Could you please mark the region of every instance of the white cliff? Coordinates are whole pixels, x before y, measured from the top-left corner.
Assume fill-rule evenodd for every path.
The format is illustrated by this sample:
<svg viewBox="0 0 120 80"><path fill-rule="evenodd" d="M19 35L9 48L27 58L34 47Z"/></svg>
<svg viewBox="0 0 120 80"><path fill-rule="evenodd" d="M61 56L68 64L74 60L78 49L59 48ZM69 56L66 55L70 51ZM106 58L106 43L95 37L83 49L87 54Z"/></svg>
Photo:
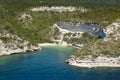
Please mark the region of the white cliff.
<svg viewBox="0 0 120 80"><path fill-rule="evenodd" d="M73 57L71 59L67 60L68 64L73 66L82 67L91 68L104 67L120 67L120 57L115 58L111 57L101 56L97 57L96 59L90 58L81 59Z"/></svg>
<svg viewBox="0 0 120 80"><path fill-rule="evenodd" d="M76 48L78 48L78 46L79 45L81 46L79 48L83 46L83 44L78 44L74 41L72 42L68 42L71 40L69 39L75 38L73 39L78 39L82 37L83 32L74 32L60 28L57 24L54 24L52 28L52 34L53 32L52 40L53 42L58 44L61 45L65 45L72 46ZM77 44L77 45L77 46L72 44L76 43L76 45ZM65 40L66 38L67 40L68 41ZM57 33L57 34L56 35L56 33Z"/></svg>
<svg viewBox="0 0 120 80"><path fill-rule="evenodd" d="M29 41L23 40L19 37L16 35L15 35L8 33L3 33L5 34L0 34L0 56L4 55L8 55L16 53L21 53L25 52L30 51L40 50L41 48L40 47L36 47L30 44Z"/></svg>
<svg viewBox="0 0 120 80"><path fill-rule="evenodd" d="M40 7L32 8L31 11L49 11L62 12L66 12L66 11L70 12L77 11L78 10L82 12L86 12L88 10L82 7L78 8L76 8L71 6L67 7L63 6L52 6L50 7L42 6Z"/></svg>
<svg viewBox="0 0 120 80"><path fill-rule="evenodd" d="M86 46L80 50L77 54L77 55L70 57L71 58L67 60L67 63L70 65L80 67L92 68L101 67L120 67L120 46L119 48L120 41L119 43L120 37L120 22L118 21L116 22L115 22L106 27L105 31L107 35L107 37L102 40L99 40L93 43Z"/></svg>

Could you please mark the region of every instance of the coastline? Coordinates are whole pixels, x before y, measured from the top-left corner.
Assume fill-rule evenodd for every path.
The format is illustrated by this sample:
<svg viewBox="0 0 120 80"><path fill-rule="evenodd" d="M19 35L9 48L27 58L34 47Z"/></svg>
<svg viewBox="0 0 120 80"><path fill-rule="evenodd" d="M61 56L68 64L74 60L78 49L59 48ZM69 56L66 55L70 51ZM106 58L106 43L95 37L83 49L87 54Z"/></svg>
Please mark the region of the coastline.
<svg viewBox="0 0 120 80"><path fill-rule="evenodd" d="M75 58L74 56L69 59L65 61L69 64L69 65L83 68L120 68L120 61L119 63L120 57L115 58L111 57L110 58L106 57L99 57L93 60L91 59L81 59Z"/></svg>
<svg viewBox="0 0 120 80"><path fill-rule="evenodd" d="M38 51L41 50L41 47L34 47L33 45L33 47L29 49L29 48L24 49L20 49L20 48L14 50L12 49L4 50L0 52L0 56L9 56L10 55L23 53L28 52Z"/></svg>
<svg viewBox="0 0 120 80"><path fill-rule="evenodd" d="M44 46L54 46L59 44L51 43L38 43L38 45L39 47Z"/></svg>
<svg viewBox="0 0 120 80"><path fill-rule="evenodd" d="M66 45L59 44L51 43L38 43L38 47L32 46L31 48L25 47L23 48L25 49L19 49L21 48L15 49L16 50L11 49L0 51L0 56L9 56L10 55L23 53L27 52L31 52L41 50L43 49L40 47L45 46L68 46Z"/></svg>
<svg viewBox="0 0 120 80"><path fill-rule="evenodd" d="M69 46L65 44L60 44L52 43L38 43L39 48L40 47L45 46Z"/></svg>

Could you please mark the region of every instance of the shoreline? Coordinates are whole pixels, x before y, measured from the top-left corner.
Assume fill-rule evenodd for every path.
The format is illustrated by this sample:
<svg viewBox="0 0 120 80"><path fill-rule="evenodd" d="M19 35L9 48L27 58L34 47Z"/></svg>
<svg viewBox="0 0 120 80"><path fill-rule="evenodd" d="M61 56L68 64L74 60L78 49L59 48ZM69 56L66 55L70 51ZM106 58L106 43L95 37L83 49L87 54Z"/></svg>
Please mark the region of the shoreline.
<svg viewBox="0 0 120 80"><path fill-rule="evenodd" d="M119 63L120 57L114 58L110 57L112 58L103 57L99 57L93 60L87 59L78 59L74 57L71 58L67 60L66 61L66 62L68 65L82 68L120 68L120 61Z"/></svg>
<svg viewBox="0 0 120 80"><path fill-rule="evenodd" d="M101 65L97 66L96 64L96 66L84 65L83 66L78 63L73 63L68 65L80 68L120 68L120 65L103 65L105 66Z"/></svg>
<svg viewBox="0 0 120 80"><path fill-rule="evenodd" d="M58 44L53 43L38 43L38 45L39 47L44 46L54 46Z"/></svg>
<svg viewBox="0 0 120 80"><path fill-rule="evenodd" d="M45 46L69 46L67 45L58 44L52 43L38 43L39 48L40 47Z"/></svg>
<svg viewBox="0 0 120 80"><path fill-rule="evenodd" d="M2 56L7 56L16 54L20 54L24 53L29 52L39 51L42 50L43 45L44 46L67 46L69 45L64 45L52 43L38 43L38 47L31 46L33 47L31 48L24 49L20 49L12 50L10 48L7 52L6 50L1 52L0 54L0 58Z"/></svg>

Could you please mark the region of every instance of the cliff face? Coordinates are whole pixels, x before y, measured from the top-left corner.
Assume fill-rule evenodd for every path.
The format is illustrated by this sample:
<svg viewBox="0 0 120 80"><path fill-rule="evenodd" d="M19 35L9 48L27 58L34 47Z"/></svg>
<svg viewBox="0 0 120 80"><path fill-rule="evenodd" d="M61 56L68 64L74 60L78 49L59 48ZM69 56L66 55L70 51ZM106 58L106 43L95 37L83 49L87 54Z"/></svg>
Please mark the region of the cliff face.
<svg viewBox="0 0 120 80"><path fill-rule="evenodd" d="M0 33L0 56L4 55L8 55L16 53L21 53L29 51L40 50L40 48L38 47L36 47L30 44L30 42L22 39L16 35L6 32L2 33Z"/></svg>
<svg viewBox="0 0 120 80"><path fill-rule="evenodd" d="M94 41L89 43L90 44L85 44L82 48L78 50L78 52L72 55L70 59L67 60L67 63L74 66L82 67L86 67L90 68L95 67L120 67L120 61L119 63L120 59L120 22L118 21L117 21L106 27L105 31L107 35L107 37L103 39L98 39Z"/></svg>
<svg viewBox="0 0 120 80"><path fill-rule="evenodd" d="M82 60L87 62L90 61L93 63L94 66L94 62L95 60L98 64L99 62L96 61L96 60L98 57L101 57L101 59L99 59L101 62L102 57L103 59L104 57L106 62L109 58L116 60L120 55L120 44L119 46L120 42L120 22L118 21L113 23L112 24L106 27L105 31L107 35L107 37L103 39L98 39L94 41L89 43L90 44L85 44L82 48L78 50L78 52L74 54L75 59L79 60L78 61ZM109 64L105 64L108 66L109 66ZM115 61L113 62L114 64L115 62ZM112 63L110 64L114 65ZM87 60L89 61L86 61Z"/></svg>
<svg viewBox="0 0 120 80"><path fill-rule="evenodd" d="M120 45L119 47L120 41L119 43L120 39L120 22L115 22L111 24L112 25L107 26L105 32L106 30L107 37L103 39L99 39L94 42L92 42L89 44L85 46L80 50L79 51L77 55L84 55L82 56L86 55L84 56L89 55L93 55L91 56L96 57L102 55L113 57L116 57L120 55Z"/></svg>
<svg viewBox="0 0 120 80"><path fill-rule="evenodd" d="M51 29L53 30L51 34L52 34L52 41L55 43L63 45L70 45L77 44L81 44L81 42L80 38L81 38L83 33L81 33L83 32L79 33L65 32L60 30L56 27L55 26Z"/></svg>
<svg viewBox="0 0 120 80"><path fill-rule="evenodd" d="M62 44L66 45L64 44L68 45L78 48L84 47L82 46L85 45L99 38L96 37L98 36L95 36L89 33L90 32L85 32L79 31L75 32L68 29L69 30L59 28L56 24L51 28L51 32L52 40L53 42L58 44Z"/></svg>

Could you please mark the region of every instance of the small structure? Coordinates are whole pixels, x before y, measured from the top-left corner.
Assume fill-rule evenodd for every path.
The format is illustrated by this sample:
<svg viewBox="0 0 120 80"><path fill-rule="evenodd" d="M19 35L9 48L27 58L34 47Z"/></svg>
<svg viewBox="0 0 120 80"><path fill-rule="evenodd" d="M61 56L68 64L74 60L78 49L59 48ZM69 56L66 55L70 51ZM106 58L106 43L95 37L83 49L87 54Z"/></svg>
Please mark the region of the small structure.
<svg viewBox="0 0 120 80"><path fill-rule="evenodd" d="M91 34L100 38L102 38L106 37L106 35L103 30L100 26L91 25L78 23L66 22L59 22L54 25L62 31L62 32L67 33L69 32L74 33L80 33L87 32Z"/></svg>

